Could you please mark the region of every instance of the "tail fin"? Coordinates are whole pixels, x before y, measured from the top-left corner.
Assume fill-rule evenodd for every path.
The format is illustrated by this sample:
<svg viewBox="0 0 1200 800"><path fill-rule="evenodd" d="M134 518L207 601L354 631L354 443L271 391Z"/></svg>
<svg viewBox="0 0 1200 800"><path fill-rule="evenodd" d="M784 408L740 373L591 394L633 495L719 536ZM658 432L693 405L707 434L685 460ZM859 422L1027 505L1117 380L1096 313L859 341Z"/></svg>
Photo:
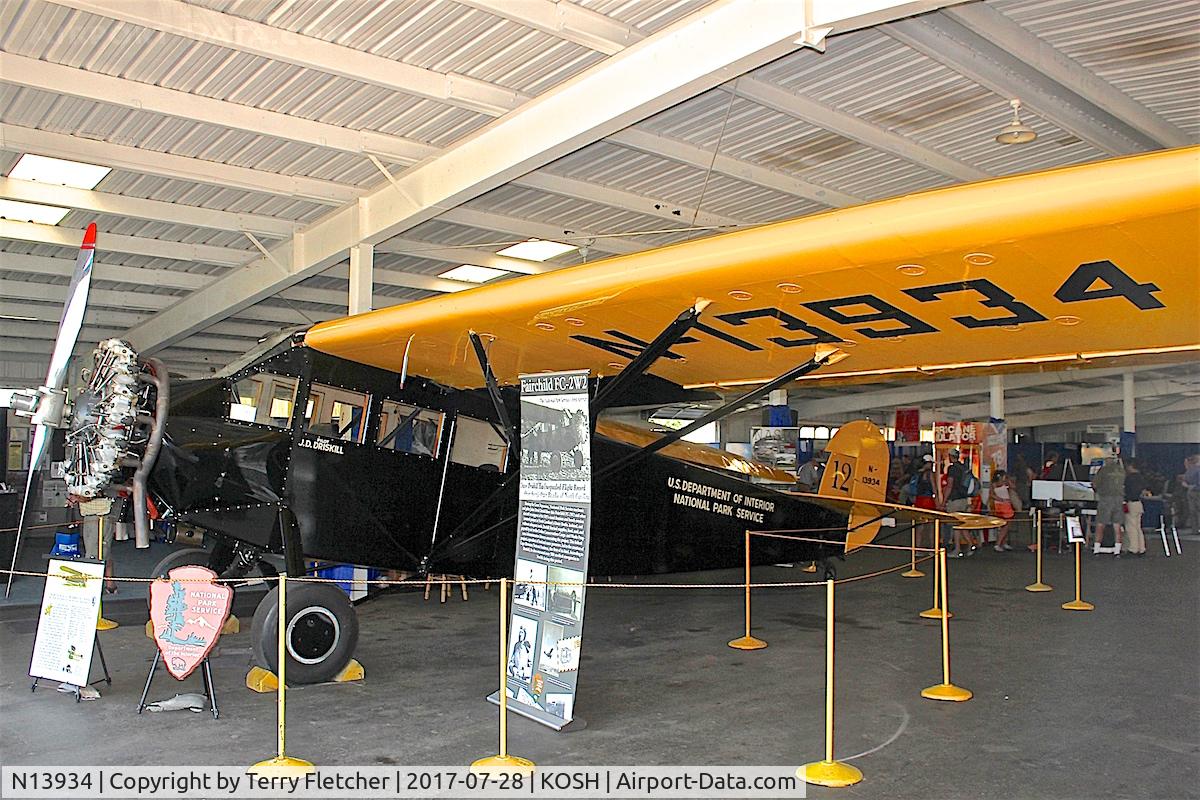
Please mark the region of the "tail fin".
<svg viewBox="0 0 1200 800"><path fill-rule="evenodd" d="M868 420L859 420L843 425L826 447L827 461L819 489L821 495L883 503L886 493L886 485L890 456L882 432ZM873 539L881 524L878 511L870 506L855 506L850 513L845 550L849 552Z"/></svg>

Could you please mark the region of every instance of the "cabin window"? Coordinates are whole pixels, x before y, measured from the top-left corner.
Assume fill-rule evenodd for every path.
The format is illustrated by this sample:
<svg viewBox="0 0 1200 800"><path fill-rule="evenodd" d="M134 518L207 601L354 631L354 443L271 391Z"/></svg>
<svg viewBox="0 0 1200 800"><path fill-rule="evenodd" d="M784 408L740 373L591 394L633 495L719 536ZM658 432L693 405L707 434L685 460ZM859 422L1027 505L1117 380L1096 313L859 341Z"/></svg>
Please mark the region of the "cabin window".
<svg viewBox="0 0 1200 800"><path fill-rule="evenodd" d="M233 386L229 414L231 420L260 424L278 428L289 427L298 382L296 378L265 373L260 373L236 381Z"/></svg>
<svg viewBox="0 0 1200 800"><path fill-rule="evenodd" d="M391 450L437 457L444 418L443 413L389 400L383 400L381 410L379 434L377 443L380 447Z"/></svg>
<svg viewBox="0 0 1200 800"><path fill-rule="evenodd" d="M310 433L332 439L357 443L362 443L365 433L366 414L369 399L367 394L325 385L313 383L311 389L306 410L305 430Z"/></svg>
<svg viewBox="0 0 1200 800"><path fill-rule="evenodd" d="M453 462L486 470L501 472L505 470L508 448L507 443L493 425L485 421L460 415L457 419L450 454L450 458Z"/></svg>

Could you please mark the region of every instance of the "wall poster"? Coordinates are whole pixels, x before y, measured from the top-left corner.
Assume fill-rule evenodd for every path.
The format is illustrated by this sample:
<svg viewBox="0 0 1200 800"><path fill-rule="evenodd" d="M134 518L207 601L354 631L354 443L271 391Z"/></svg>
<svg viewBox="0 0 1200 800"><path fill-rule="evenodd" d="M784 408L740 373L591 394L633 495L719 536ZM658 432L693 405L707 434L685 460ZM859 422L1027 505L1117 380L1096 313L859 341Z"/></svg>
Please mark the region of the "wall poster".
<svg viewBox="0 0 1200 800"><path fill-rule="evenodd" d="M559 730L572 720L581 646L591 513L591 475L588 371L521 375L521 467L512 613L509 629L506 685L510 709Z"/></svg>
<svg viewBox="0 0 1200 800"><path fill-rule="evenodd" d="M81 687L87 686L91 666L102 590L104 562L50 558L48 562L48 577L45 584L29 673L30 677L62 682Z"/></svg>

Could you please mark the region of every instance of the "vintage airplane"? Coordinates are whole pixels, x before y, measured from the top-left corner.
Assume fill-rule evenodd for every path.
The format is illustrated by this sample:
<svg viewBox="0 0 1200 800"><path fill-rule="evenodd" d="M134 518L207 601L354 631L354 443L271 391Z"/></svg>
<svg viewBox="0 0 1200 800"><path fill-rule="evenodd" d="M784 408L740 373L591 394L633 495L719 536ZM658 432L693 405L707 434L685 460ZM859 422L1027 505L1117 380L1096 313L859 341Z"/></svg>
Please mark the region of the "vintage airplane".
<svg viewBox="0 0 1200 800"><path fill-rule="evenodd" d="M1049 369L1086 363L1125 364L1194 358L1200 342L1193 314L1198 302L1198 148L1187 148L944 189L730 233L327 322L281 338L213 379L167 386L154 363L132 377L147 424L115 450L139 461L156 514L205 529L214 546L208 552L181 552L159 570L198 558L229 576L271 569L263 555L282 553L288 574L304 573L307 558L434 573L492 576L511 572L520 425L543 435L532 459L548 469L580 456L571 419L520 419L515 387L521 373L585 368L591 371L591 420L611 409L705 400L716 407L682 430L662 436L600 417L590 446L595 501L590 567L592 574L640 574L730 566L740 559L743 529L843 528L824 545L772 542L755 551L757 560L826 560L874 536L881 515L916 513L883 505L887 447L870 423L845 425L829 446L834 458L817 495L796 496L747 479L791 480L765 466L681 441L682 434L755 402L772 389L811 380L854 382L897 376ZM290 586L289 678L303 682L326 680L353 654L358 625L344 594L326 583ZM103 421L111 363L128 364L127 344L103 343L83 413L73 433L72 489L86 498L122 475L98 476L87 432ZM262 664L274 667L275 590L254 616L255 651ZM734 493L752 499L751 509L718 513L718 499Z"/></svg>

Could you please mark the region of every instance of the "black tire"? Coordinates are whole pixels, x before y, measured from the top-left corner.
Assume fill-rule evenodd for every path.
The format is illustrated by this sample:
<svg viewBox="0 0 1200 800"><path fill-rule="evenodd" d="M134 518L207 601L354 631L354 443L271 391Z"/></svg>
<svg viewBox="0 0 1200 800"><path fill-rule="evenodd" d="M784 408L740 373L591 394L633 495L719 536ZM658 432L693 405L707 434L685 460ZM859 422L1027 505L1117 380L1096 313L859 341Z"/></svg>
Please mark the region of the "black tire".
<svg viewBox="0 0 1200 800"><path fill-rule="evenodd" d="M289 635L286 679L289 683L310 684L331 680L348 664L356 649L359 629L356 611L345 593L334 585L319 583L299 583L288 586L287 611ZM278 653L278 585L267 593L255 611L251 633L255 660L260 666L277 673Z"/></svg>
<svg viewBox="0 0 1200 800"><path fill-rule="evenodd" d="M177 549L164 557L154 566L149 576L151 578L166 578L171 570L181 566L197 565L211 568L210 563L212 555L207 549L194 547Z"/></svg>

